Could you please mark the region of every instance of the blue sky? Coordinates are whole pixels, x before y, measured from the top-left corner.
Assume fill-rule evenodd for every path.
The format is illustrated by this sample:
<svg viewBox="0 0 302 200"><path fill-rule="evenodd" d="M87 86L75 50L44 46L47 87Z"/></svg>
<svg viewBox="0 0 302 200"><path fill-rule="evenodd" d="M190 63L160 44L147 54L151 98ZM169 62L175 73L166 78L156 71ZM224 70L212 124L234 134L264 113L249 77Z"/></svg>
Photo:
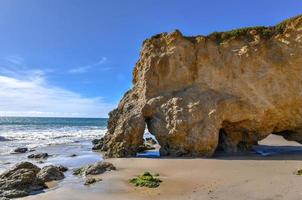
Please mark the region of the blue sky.
<svg viewBox="0 0 302 200"><path fill-rule="evenodd" d="M0 0L0 115L21 116L59 116L82 117L106 117L108 112L115 107L125 91L131 87L132 70L138 58L141 45L144 39L161 32L169 32L179 28L185 35L209 34L214 31L221 31L240 27L260 25L273 25L285 19L302 13L302 0L255 0L251 1L235 0L213 0L209 1L201 0L127 0L20 0Z"/></svg>

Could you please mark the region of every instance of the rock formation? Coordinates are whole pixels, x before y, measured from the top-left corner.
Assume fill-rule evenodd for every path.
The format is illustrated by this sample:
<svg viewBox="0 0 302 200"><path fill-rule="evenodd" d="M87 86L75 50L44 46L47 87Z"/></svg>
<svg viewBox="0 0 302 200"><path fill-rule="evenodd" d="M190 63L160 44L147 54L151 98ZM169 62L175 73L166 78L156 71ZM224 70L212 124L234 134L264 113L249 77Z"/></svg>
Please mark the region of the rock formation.
<svg viewBox="0 0 302 200"><path fill-rule="evenodd" d="M29 162L22 162L17 164L10 169L1 174L0 175L0 199L7 199L23 197L27 196L34 192L38 192L42 190L47 188L46 182L64 179L64 174L61 172L59 167L51 166L46 166L41 169L37 166Z"/></svg>
<svg viewBox="0 0 302 200"><path fill-rule="evenodd" d="M36 175L40 172L40 168L28 162L23 162L16 165L11 169L7 171L0 175L0 197L5 198L3 197L10 198L14 198L23 197L28 195L32 192L42 190L46 188L48 188L47 187L43 181Z"/></svg>
<svg viewBox="0 0 302 200"><path fill-rule="evenodd" d="M108 131L104 138L99 145L108 157L124 157L136 155L137 149L143 142L143 136L146 125L148 129L157 139L161 147L161 155L182 156L212 156L218 149L228 152L237 152L249 149L260 140L271 134L278 134L289 140L302 141L302 16L297 16L272 27L256 27L246 28L224 32L217 32L207 36L184 37L178 30L171 33L162 33L144 41L139 60L136 65L133 74L133 88L126 93L116 109L111 112L108 124Z"/></svg>

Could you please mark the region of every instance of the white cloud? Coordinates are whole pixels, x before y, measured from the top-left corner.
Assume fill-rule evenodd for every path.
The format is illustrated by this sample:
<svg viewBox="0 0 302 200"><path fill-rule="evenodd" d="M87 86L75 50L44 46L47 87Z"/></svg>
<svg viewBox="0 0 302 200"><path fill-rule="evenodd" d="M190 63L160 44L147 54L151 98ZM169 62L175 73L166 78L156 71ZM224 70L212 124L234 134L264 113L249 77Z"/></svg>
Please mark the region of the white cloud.
<svg viewBox="0 0 302 200"><path fill-rule="evenodd" d="M36 69L28 70L23 67L8 68L6 67L0 67L0 116L26 116L61 117L107 117L108 112L113 109L114 105L109 103L104 102L103 98L99 97L92 98L84 97L77 93L58 87L53 86L46 82L44 71Z"/></svg>
<svg viewBox="0 0 302 200"><path fill-rule="evenodd" d="M113 108L114 105L103 102L102 98L87 98L73 92L61 88L55 87L45 84L44 80L39 77L38 79L26 80L20 80L13 78L4 76L0 76L0 116L51 116L56 117L60 116L71 117L107 117L107 113Z"/></svg>
<svg viewBox="0 0 302 200"><path fill-rule="evenodd" d="M107 62L107 58L106 57L102 57L99 61L89 65L77 67L69 70L68 72L72 74L76 74L85 73L91 69L98 66L105 64ZM103 69L107 70L110 68L104 68Z"/></svg>

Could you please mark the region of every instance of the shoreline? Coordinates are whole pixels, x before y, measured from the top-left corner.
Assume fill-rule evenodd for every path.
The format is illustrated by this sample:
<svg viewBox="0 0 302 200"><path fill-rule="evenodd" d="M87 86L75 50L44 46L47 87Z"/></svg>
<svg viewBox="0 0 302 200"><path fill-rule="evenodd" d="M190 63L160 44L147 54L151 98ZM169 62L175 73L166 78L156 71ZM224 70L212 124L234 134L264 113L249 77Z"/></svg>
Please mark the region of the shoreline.
<svg viewBox="0 0 302 200"><path fill-rule="evenodd" d="M82 177L73 176L71 170L68 171L64 180L54 183L53 187L39 194L26 197L21 199L28 200L37 200L41 199L50 200L61 199L68 200L87 199L91 200L104 199L111 199L120 200L129 199L140 200L163 199L167 200L206 199L257 199L261 200L290 199L297 200L302 198L300 187L302 183L302 177L295 175L295 171L302 167L302 153L291 153L275 154L268 156L262 156L258 154L252 153L241 155L218 155L212 158L167 158L163 157L159 158L125 158L105 159L105 161L111 162L116 166L117 170L108 172L98 176L102 181L89 186L84 186L85 179ZM148 188L134 187L128 180L146 171L153 173L159 173L162 184L157 188ZM302 147L300 144L284 141L278 136L272 136L261 142L261 145L282 146Z"/></svg>
<svg viewBox="0 0 302 200"><path fill-rule="evenodd" d="M205 159L197 158L162 158L158 159L144 158L133 158L111 159L106 159L117 167L117 171L108 172L100 176L104 180L89 187L83 185L83 180L77 180L70 184L59 184L59 187L49 190L44 193L23 198L27 200L34 200L43 199L47 200L58 199L89 199L93 200L100 199L140 199L149 200L157 198L164 199L301 199L302 195L299 191L302 183L302 178L294 174L295 170L302 166L302 155L298 155L295 158L288 155L286 160L284 156L273 156L269 159L250 156ZM145 188L135 187L127 181L131 178L145 171L149 171L155 173L159 173L163 183L157 188Z"/></svg>

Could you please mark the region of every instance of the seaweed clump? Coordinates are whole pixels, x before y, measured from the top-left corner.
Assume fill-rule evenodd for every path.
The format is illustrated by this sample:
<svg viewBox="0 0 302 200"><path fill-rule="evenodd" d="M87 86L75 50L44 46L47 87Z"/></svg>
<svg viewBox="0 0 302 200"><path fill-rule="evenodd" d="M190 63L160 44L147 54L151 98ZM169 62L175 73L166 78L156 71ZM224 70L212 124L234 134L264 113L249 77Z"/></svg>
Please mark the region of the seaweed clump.
<svg viewBox="0 0 302 200"><path fill-rule="evenodd" d="M138 187L138 186L141 187L155 188L159 186L162 181L158 178L153 177L159 175L157 174L153 176L150 172L144 172L143 174L137 177L130 180L130 184L131 183Z"/></svg>
<svg viewBox="0 0 302 200"><path fill-rule="evenodd" d="M302 174L302 169L298 169L296 172L296 176L297 175L301 176Z"/></svg>

